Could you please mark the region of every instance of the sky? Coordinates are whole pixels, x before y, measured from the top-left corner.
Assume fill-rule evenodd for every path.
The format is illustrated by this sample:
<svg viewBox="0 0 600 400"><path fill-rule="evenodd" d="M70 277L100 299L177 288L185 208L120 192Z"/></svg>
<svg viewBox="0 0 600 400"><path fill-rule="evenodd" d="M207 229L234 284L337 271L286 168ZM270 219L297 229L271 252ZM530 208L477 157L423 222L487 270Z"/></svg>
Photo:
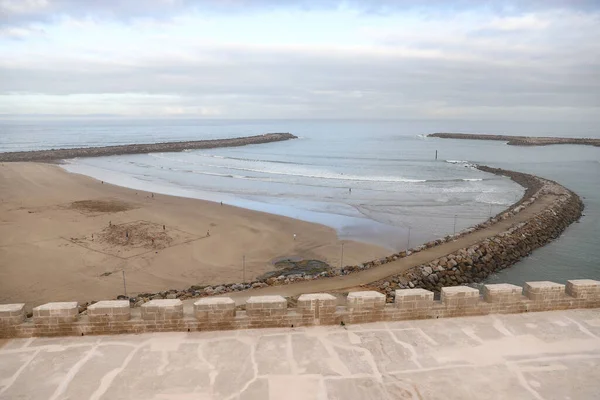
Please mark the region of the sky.
<svg viewBox="0 0 600 400"><path fill-rule="evenodd" d="M13 118L93 116L159 118L180 118L409 119L432 119L600 122L600 0L463 1L359 0L354 1L190 0L0 0L0 119Z"/></svg>

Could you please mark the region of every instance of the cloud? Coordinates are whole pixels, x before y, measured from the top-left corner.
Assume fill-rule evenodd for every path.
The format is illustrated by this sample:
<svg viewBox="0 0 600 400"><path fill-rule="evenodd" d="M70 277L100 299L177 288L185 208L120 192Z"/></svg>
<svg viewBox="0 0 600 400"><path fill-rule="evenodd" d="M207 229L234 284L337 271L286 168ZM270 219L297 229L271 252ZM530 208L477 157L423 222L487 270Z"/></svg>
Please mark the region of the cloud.
<svg viewBox="0 0 600 400"><path fill-rule="evenodd" d="M0 44L5 50L0 63L0 114L108 114L123 115L246 118L523 118L600 119L600 43L592 38L600 37L600 13L592 10L590 2L529 2L527 6L509 8L466 1L455 3L451 10L440 2L425 9L409 1L325 3L318 2L218 1L151 0L142 2L85 2L32 0L25 2L0 1L0 7L11 22L20 21L25 25L0 27ZM237 9L235 15L218 13L228 7ZM395 11L388 14L373 12L389 8ZM199 8L217 10L213 13L199 12Z"/></svg>
<svg viewBox="0 0 600 400"><path fill-rule="evenodd" d="M413 9L421 9L436 10L440 12L453 12L477 8L491 9L500 12L530 11L567 8L588 11L600 8L597 0L548 0L502 1L458 0L450 2L443 0L432 0L425 3L414 0L349 0L345 1L319 0L235 0L228 1L218 0L114 0L91 1L71 0L0 0L0 24L16 24L34 22L47 22L59 15L81 18L92 16L100 18L129 20L136 18L152 18L161 19L183 14L195 10L206 12L235 13L261 12L282 9L308 10L312 11L325 10L353 9L363 13L380 13L401 12Z"/></svg>
<svg viewBox="0 0 600 400"><path fill-rule="evenodd" d="M27 28L23 27L3 27L5 28L0 27L0 38L7 38L20 40L35 35L43 34L44 30L39 27L32 26Z"/></svg>
<svg viewBox="0 0 600 400"><path fill-rule="evenodd" d="M255 116L293 117L295 111L303 115L348 117L360 115L375 118L394 116L393 110L400 111L395 117L406 117L420 108L420 114L430 115L432 107L441 110L461 110L460 115L467 115L470 107L486 106L490 112L495 107L502 110L524 107L600 107L599 86L590 85L590 81L600 82L599 69L576 66L561 68L559 72L552 68L516 63L509 65L502 61L460 57L455 54L436 57L386 49L359 48L333 51L329 49L265 48L231 47L227 49L199 47L195 51L204 56L195 60L160 57L141 59L134 65L119 65L111 67L93 62L79 62L76 70L66 65L49 63L49 67L3 69L0 73L7 78L2 89L14 93L29 93L38 91L52 95L54 99L75 94L104 96L108 93L142 93L150 103L142 105L141 98L130 99L127 104L140 102L140 111L154 105L165 114L167 104L173 110L189 110L195 104L207 109L223 110L218 115L233 117L241 115L248 116L248 110L255 112ZM107 106L96 103L102 110ZM123 101L116 97L115 104Z"/></svg>
<svg viewBox="0 0 600 400"><path fill-rule="evenodd" d="M489 26L491 29L495 29L503 31L508 31L539 30L547 28L550 24L550 20L544 20L533 14L527 14L521 16L511 17L496 18L490 22Z"/></svg>

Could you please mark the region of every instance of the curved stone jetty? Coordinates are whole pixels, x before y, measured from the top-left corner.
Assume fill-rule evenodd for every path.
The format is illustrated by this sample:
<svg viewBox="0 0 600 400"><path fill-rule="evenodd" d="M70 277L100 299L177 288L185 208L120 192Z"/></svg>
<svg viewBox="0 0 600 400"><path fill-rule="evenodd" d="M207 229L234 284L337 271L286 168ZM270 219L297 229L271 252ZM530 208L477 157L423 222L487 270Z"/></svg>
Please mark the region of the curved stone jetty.
<svg viewBox="0 0 600 400"><path fill-rule="evenodd" d="M580 218L584 206L579 196L555 182L527 174L481 166L477 168L490 173L507 176L527 188L524 199L496 217L484 224L507 220L512 216L520 213L542 199L546 199L545 207L530 218L515 224L505 230L476 243L472 243L442 256L421 264L394 276L387 277L370 285L388 294L390 302L393 297L392 289L418 287L438 292L445 286L459 285L482 281L492 273L509 267L538 248L557 238L569 225Z"/></svg>
<svg viewBox="0 0 600 400"><path fill-rule="evenodd" d="M0 153L0 162L54 161L79 157L96 157L116 155L135 154L143 154L155 152L179 152L185 150L243 146L253 144L259 144L296 139L295 135L288 133L269 133L267 134L226 139L204 140L176 142L168 142L149 144L135 144L111 146L64 149L56 149L35 151L13 152Z"/></svg>
<svg viewBox="0 0 600 400"><path fill-rule="evenodd" d="M455 133L434 133L427 136L432 137L451 139L478 140L484 140L505 141L508 145L523 146L540 146L560 144L590 145L600 147L600 139L586 138L545 137L516 136L500 135L477 134Z"/></svg>

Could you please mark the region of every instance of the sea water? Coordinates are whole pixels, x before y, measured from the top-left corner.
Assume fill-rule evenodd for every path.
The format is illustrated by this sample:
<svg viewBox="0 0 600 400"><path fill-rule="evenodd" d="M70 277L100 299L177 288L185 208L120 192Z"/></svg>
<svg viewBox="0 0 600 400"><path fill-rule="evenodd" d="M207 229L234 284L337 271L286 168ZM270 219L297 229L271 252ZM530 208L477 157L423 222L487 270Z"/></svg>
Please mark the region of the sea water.
<svg viewBox="0 0 600 400"><path fill-rule="evenodd" d="M471 141L428 138L427 133L446 131L517 135L598 137L593 126L574 127L560 124L442 121L282 121L165 120L72 120L68 121L0 122L0 151L9 151L224 138L274 132L289 132L299 136L297 140L241 147L186 151L178 153L157 153L68 160L63 166L67 171L84 174L115 184L153 192L205 199L328 225L336 229L341 238L359 240L398 250L450 234L482 221L499 212L522 196L523 188L506 178L481 172L471 167L476 163L531 173L559 182L582 196L586 205L585 218L571 226L560 239L539 250L516 266L489 279L521 283L526 280L562 280L579 277L600 278L600 240L595 236L600 229L600 148L577 146L516 147L493 141Z"/></svg>

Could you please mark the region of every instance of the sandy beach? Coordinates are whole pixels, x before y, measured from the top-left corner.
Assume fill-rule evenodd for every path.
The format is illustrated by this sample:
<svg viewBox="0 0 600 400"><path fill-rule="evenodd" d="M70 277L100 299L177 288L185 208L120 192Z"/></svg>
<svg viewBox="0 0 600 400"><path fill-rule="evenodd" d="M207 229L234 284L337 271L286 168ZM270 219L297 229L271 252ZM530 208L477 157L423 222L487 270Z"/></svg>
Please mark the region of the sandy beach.
<svg viewBox="0 0 600 400"><path fill-rule="evenodd" d="M116 297L124 292L121 271L125 271L128 294L174 289L183 289L195 284L242 282L242 259L245 254L247 281L273 269L273 259L292 256L321 260L339 266L341 244L334 230L325 226L206 201L153 194L110 185L84 176L67 173L57 165L36 163L5 163L0 165L0 303L24 302L30 307L50 301L74 300L82 302ZM355 242L344 241L344 263L358 263L386 255L389 251L381 247Z"/></svg>

